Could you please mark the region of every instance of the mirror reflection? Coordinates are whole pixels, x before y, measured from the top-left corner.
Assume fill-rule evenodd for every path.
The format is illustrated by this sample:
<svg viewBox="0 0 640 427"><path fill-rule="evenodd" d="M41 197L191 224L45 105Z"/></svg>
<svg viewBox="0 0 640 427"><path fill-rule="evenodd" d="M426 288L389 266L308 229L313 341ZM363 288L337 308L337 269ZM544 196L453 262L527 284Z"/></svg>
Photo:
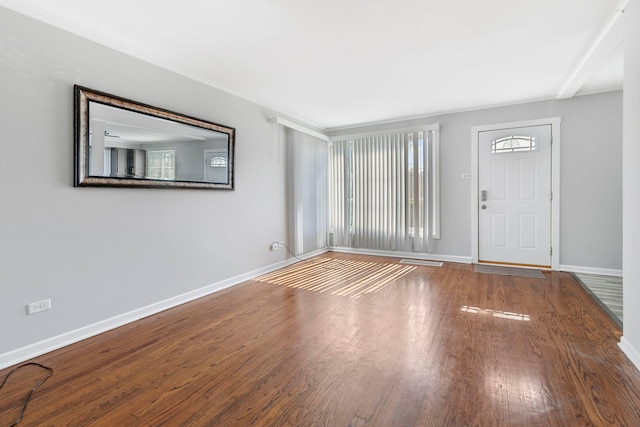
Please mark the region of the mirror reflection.
<svg viewBox="0 0 640 427"><path fill-rule="evenodd" d="M233 189L233 147L234 129L218 125L109 95L76 87L76 127L77 137L76 146L77 174L76 185L113 185L159 187L215 188Z"/></svg>

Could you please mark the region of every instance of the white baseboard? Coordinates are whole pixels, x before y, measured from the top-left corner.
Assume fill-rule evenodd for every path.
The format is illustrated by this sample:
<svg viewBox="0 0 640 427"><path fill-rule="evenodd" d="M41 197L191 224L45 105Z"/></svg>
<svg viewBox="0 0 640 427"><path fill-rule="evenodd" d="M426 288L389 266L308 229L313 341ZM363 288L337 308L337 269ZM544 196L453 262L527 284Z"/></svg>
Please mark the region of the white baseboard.
<svg viewBox="0 0 640 427"><path fill-rule="evenodd" d="M623 276L623 271L615 269L608 269L591 267L564 265L559 266L560 271L591 274L612 276L621 277Z"/></svg>
<svg viewBox="0 0 640 427"><path fill-rule="evenodd" d="M636 367L640 371L640 353L622 336L619 344L618 345Z"/></svg>
<svg viewBox="0 0 640 427"><path fill-rule="evenodd" d="M448 262L452 262L468 264L472 263L472 257L446 255L409 252L386 251L376 250L360 249L337 247L330 247L329 250L335 252L349 253L365 255L384 256L400 258L406 258L437 261Z"/></svg>
<svg viewBox="0 0 640 427"><path fill-rule="evenodd" d="M0 355L0 369L8 367L42 355L49 352L97 335L135 321L211 294L295 263L299 259L289 258L289 259L243 274L155 303L80 328L16 349Z"/></svg>

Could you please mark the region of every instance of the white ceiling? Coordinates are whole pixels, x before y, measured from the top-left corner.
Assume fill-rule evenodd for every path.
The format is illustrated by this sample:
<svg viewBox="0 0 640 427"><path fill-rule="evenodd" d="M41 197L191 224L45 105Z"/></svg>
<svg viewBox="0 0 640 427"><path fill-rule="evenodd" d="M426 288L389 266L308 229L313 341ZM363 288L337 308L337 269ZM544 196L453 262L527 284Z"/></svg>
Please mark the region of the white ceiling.
<svg viewBox="0 0 640 427"><path fill-rule="evenodd" d="M145 114L141 114L124 109L89 101L90 122L93 129L93 121L104 122L105 136L120 142L126 142L138 144L151 144L187 141L211 141L217 139L227 140L227 135L213 130L201 128Z"/></svg>
<svg viewBox="0 0 640 427"><path fill-rule="evenodd" d="M617 10L626 4L625 0L322 0L90 0L0 0L0 4L178 73L267 106L325 130L352 125L569 96L622 88L622 56L618 32L610 30L619 23Z"/></svg>

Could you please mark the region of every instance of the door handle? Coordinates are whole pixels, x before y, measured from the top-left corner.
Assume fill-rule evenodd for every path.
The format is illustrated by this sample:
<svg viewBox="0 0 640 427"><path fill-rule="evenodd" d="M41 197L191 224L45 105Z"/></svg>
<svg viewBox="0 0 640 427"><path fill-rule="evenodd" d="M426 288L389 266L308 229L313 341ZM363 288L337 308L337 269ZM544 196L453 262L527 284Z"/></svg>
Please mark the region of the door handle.
<svg viewBox="0 0 640 427"><path fill-rule="evenodd" d="M481 201L486 201L487 199L487 190L482 190L481 193Z"/></svg>
<svg viewBox="0 0 640 427"><path fill-rule="evenodd" d="M487 207L487 206L483 204L481 207L482 209L486 209Z"/></svg>

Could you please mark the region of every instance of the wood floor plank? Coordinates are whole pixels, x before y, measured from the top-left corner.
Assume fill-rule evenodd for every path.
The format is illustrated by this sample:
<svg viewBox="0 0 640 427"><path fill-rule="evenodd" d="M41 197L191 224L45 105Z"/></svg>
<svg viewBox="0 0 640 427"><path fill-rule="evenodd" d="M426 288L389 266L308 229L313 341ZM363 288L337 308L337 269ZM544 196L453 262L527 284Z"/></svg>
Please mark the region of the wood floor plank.
<svg viewBox="0 0 640 427"><path fill-rule="evenodd" d="M33 396L21 425L26 426L384 426L529 426L640 425L640 374L618 347L621 331L568 273L544 272L545 279L477 274L470 265L446 263L444 267L420 266L369 293L320 293L278 284L250 281L36 358L56 372ZM31 386L37 373L23 372L0 392L0 425L9 425L24 392ZM317 267L304 280L319 290L325 285L322 275L346 289L359 286ZM379 264L383 270L398 259L332 253L323 256L344 262ZM273 273L269 277L289 276Z"/></svg>

